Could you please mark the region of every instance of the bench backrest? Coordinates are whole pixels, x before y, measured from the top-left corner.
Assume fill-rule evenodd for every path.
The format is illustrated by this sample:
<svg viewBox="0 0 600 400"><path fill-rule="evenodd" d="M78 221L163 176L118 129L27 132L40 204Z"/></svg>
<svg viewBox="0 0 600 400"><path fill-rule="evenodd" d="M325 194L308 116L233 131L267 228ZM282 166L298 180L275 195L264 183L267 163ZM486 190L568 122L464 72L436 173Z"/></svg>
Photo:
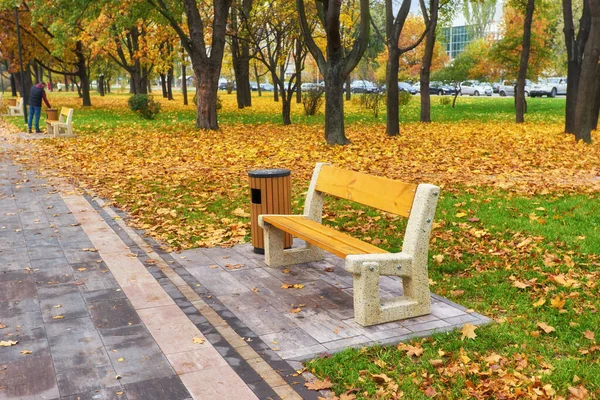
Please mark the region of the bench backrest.
<svg viewBox="0 0 600 400"><path fill-rule="evenodd" d="M72 120L73 110L74 109L70 108L63 107L61 110L59 117L59 122L70 124Z"/></svg>
<svg viewBox="0 0 600 400"><path fill-rule="evenodd" d="M404 217L409 217L416 192L417 185L343 169L334 167L330 165L322 165L317 178L315 190L341 198L346 199Z"/></svg>

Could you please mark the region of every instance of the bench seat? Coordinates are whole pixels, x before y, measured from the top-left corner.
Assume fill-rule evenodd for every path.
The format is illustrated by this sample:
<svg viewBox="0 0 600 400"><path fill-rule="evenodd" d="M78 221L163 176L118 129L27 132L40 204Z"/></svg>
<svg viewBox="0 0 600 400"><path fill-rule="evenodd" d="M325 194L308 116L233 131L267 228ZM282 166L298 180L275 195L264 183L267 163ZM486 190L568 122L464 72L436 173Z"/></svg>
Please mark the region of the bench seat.
<svg viewBox="0 0 600 400"><path fill-rule="evenodd" d="M347 255L354 254L364 254L387 253L386 251L375 246L338 231L332 228L313 221L302 215L263 215L263 221L294 236L314 245L339 257L345 259Z"/></svg>

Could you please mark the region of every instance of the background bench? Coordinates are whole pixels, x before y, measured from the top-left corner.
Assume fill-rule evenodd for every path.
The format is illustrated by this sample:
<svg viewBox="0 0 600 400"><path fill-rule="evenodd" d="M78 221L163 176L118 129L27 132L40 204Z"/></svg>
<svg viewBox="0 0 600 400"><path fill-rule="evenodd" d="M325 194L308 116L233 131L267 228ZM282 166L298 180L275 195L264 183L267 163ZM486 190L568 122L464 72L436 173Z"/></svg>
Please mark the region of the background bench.
<svg viewBox="0 0 600 400"><path fill-rule="evenodd" d="M323 249L345 259L345 268L353 274L354 302L355 321L366 326L428 314L430 310L430 298L427 262L430 234L440 189L430 184L415 185L337 168L320 162L315 167L307 195L303 215L259 215L259 224L264 230L265 263L271 267L275 267L322 260ZM321 224L323 203L325 194L350 200L394 214L409 217L401 253L389 253L384 250ZM381 301L379 289L379 279L381 275L402 277L403 295ZM284 231L306 241L306 247L284 250Z"/></svg>
<svg viewBox="0 0 600 400"><path fill-rule="evenodd" d="M72 123L73 109L63 107L60 112L58 121L50 120L46 120L47 128L47 132L54 135L54 137L65 136L73 136Z"/></svg>
<svg viewBox="0 0 600 400"><path fill-rule="evenodd" d="M8 106L8 110L9 116L23 116L23 100L22 98L18 98L15 106Z"/></svg>

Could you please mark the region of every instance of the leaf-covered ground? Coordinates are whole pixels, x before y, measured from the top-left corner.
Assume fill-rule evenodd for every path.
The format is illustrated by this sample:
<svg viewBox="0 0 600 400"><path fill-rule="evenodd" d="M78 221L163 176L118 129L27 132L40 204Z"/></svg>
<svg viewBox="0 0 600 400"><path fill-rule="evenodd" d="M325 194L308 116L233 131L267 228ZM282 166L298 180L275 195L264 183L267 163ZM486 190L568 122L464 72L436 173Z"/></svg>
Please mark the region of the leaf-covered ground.
<svg viewBox="0 0 600 400"><path fill-rule="evenodd" d="M511 122L511 99L459 99L459 110L439 106L433 110L444 122L428 124L404 123L400 137L387 138L382 123L360 110L356 102L347 105L349 146L331 148L324 143L319 117L303 118L300 107L294 106L293 118L304 123L286 127L277 124L279 105L266 98L254 98L254 107L237 112L233 96L223 95L223 121L219 133L193 130L193 108L162 100L164 111L155 122L140 121L126 109L126 96L94 97L95 107L74 112L78 139L37 141L14 157L48 172L55 171L129 210L133 223L175 249L199 246L232 245L248 239L250 225L241 210L249 211L248 170L263 168L287 168L293 171L294 208L299 212L314 163L325 160L338 166L410 182L429 182L443 186L432 240L430 270L433 291L493 318L497 323L471 331L447 333L395 347L351 350L315 361L308 366L342 398L416 398L579 399L600 397L599 297L600 257L600 144L579 145L563 133L560 114L564 108L564 99L531 99L528 119L536 122L519 126ZM357 210L344 202L332 202L327 209L325 222L392 251L400 249L404 222L396 217L361 208ZM415 119L415 101L404 110L404 120ZM64 97L63 104L74 104L76 100Z"/></svg>

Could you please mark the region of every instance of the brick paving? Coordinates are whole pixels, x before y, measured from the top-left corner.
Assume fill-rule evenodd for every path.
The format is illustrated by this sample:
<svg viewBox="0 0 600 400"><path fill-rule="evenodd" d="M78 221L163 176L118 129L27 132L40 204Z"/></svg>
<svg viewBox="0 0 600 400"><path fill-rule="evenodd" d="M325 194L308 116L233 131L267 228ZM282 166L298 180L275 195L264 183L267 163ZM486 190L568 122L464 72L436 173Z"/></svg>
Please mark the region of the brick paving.
<svg viewBox="0 0 600 400"><path fill-rule="evenodd" d="M432 315L365 328L354 323L352 304L352 276L343 270L343 261L331 255L322 262L291 266L285 270L268 268L248 243L228 249L198 249L169 254L162 251L160 245L124 224L125 214L104 205L102 200L81 195L60 181L49 181L12 163L6 155L0 154L0 328L0 341L18 341L16 345L0 348L0 400L58 399L149 400L220 399L317 399L317 393L306 390L303 377L295 373L304 359L354 346L389 344L462 326L466 322L482 325L490 320L432 293ZM402 285L392 277L381 278L382 296L399 294ZM302 289L281 289L282 283L303 283ZM301 308L301 312L291 313L291 308Z"/></svg>

